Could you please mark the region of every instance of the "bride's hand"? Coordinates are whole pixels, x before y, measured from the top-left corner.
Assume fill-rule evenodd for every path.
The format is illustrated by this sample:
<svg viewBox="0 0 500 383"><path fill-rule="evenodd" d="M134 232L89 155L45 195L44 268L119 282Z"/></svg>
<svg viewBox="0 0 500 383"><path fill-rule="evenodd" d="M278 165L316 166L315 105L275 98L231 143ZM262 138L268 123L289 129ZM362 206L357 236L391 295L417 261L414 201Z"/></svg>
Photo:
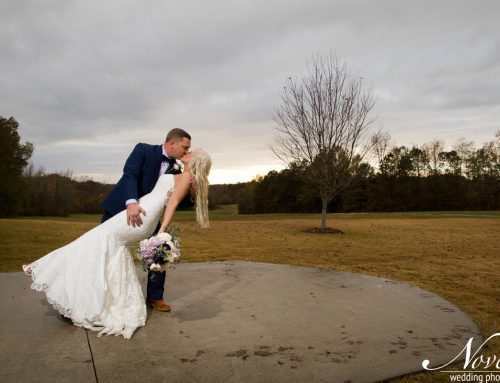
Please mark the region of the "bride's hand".
<svg viewBox="0 0 500 383"><path fill-rule="evenodd" d="M193 153L189 152L185 154L180 159L180 160L183 164L185 170L188 169L189 169L189 164L191 160L192 156L192 154Z"/></svg>

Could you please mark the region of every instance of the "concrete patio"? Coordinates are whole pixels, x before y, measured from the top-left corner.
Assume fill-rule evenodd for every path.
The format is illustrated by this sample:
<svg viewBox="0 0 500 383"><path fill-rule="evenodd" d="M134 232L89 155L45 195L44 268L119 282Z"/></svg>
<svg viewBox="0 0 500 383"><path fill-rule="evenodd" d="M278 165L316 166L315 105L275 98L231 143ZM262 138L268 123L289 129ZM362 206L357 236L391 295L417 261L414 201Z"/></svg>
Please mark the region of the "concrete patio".
<svg viewBox="0 0 500 383"><path fill-rule="evenodd" d="M30 280L22 273L0 273L2 327L0 331L2 342L0 382L186 382L287 382L337 382L348 383L375 382L422 370L422 361L428 358L433 366L447 363L461 351L470 337L475 337L476 346L481 339L478 328L468 316L451 303L431 292L400 282L358 274L314 268L238 261L204 263L182 263L168 272L166 298L174 308L171 313L162 313L149 310L146 326L138 330L130 340L112 336L96 337L97 333L73 326L62 319L46 301L43 294L30 290Z"/></svg>

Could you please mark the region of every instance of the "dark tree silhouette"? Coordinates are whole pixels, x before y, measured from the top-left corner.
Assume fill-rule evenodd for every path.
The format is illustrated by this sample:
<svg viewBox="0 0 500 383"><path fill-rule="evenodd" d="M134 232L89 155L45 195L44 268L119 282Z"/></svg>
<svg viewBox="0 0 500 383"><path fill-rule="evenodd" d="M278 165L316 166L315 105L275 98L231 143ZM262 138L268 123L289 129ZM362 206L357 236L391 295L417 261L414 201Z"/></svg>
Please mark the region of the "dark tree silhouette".
<svg viewBox="0 0 500 383"><path fill-rule="evenodd" d="M7 119L0 115L0 176L2 181L0 183L0 216L14 215L19 213L24 195L25 187L22 176L24 170L33 152L33 145L28 142L21 144L18 129L18 122L12 117Z"/></svg>

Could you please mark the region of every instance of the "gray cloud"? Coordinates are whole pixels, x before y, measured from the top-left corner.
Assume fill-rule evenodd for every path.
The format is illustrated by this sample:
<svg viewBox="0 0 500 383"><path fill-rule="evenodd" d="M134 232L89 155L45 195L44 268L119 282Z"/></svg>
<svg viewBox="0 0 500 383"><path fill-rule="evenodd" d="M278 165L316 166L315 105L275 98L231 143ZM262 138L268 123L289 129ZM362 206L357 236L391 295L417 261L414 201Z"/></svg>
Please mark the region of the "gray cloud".
<svg viewBox="0 0 500 383"><path fill-rule="evenodd" d="M375 113L379 115L377 124L383 125L399 144L428 141L435 137L443 138L450 144L461 135L479 142L492 138L498 128L500 96L500 36L497 25L500 3L493 1L283 1L125 1L117 2L79 1L6 1L0 2L0 114L14 117L20 122L22 138L35 143L34 163L52 170L71 168L78 174L91 174L99 179L117 180L127 154L137 141L160 143L169 127L179 126L192 132L194 146L203 146L213 153L215 168L224 169L276 164L268 148L273 136L271 115L287 76L300 76L312 54L335 52L345 59L355 76L362 76L378 97Z"/></svg>

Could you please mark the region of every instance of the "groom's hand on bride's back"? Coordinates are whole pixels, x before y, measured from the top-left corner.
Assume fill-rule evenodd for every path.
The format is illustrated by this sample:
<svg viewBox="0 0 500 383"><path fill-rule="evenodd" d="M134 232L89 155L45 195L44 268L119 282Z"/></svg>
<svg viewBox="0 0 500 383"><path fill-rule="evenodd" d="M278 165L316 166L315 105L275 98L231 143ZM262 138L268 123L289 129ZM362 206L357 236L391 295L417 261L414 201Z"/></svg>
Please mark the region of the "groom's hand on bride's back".
<svg viewBox="0 0 500 383"><path fill-rule="evenodd" d="M145 217L146 215L146 211L137 203L131 203L127 205L127 224L132 225L135 229L136 225L137 227L141 226L143 222L142 223L141 212Z"/></svg>

